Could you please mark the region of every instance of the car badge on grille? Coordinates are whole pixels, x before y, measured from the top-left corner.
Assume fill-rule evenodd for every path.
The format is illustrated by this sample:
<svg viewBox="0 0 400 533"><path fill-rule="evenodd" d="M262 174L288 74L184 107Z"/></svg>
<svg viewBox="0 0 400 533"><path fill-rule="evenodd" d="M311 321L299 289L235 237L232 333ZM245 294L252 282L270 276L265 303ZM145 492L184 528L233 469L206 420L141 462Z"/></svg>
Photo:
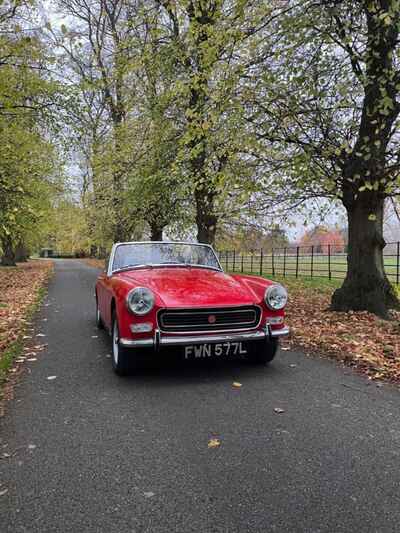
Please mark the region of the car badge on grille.
<svg viewBox="0 0 400 533"><path fill-rule="evenodd" d="M214 315L209 315L208 318L208 323L211 324L215 324L216 322L216 316Z"/></svg>

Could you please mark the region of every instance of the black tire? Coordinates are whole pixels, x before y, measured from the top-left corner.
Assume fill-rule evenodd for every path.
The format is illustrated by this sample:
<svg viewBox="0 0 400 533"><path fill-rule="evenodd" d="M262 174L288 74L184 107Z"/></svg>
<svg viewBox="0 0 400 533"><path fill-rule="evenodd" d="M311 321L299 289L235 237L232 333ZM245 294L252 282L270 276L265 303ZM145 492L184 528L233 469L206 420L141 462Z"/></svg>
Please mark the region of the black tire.
<svg viewBox="0 0 400 533"><path fill-rule="evenodd" d="M112 353L111 357L113 369L116 374L120 376L125 376L133 373L137 366L137 359L134 348L128 349L120 345L119 340L119 329L117 316L114 311L112 318L112 327L111 331L112 343Z"/></svg>
<svg viewBox="0 0 400 533"><path fill-rule="evenodd" d="M97 295L96 298L96 324L97 328L101 330L104 329L104 324L101 317L99 309Z"/></svg>
<svg viewBox="0 0 400 533"><path fill-rule="evenodd" d="M247 355L247 360L252 364L266 365L271 362L274 358L278 350L279 346L279 339L273 339L268 341L255 343L255 345L252 352Z"/></svg>

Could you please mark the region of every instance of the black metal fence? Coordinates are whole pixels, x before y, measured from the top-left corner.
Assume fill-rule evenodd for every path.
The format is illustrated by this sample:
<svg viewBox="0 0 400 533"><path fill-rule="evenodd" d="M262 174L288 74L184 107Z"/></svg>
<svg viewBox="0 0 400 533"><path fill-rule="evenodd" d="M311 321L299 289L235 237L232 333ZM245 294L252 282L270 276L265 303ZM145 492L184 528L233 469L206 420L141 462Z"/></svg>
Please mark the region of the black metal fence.
<svg viewBox="0 0 400 533"><path fill-rule="evenodd" d="M331 279L343 279L347 271L347 254L344 247L336 244L321 244L308 246L291 246L280 248L274 248L268 251L260 249L247 252L241 252L237 250L227 250L218 252L219 259L225 270L229 271L262 275L269 274L273 276L318 277L325 277ZM384 262L386 274L392 283L400 284L400 242L387 243L384 249Z"/></svg>

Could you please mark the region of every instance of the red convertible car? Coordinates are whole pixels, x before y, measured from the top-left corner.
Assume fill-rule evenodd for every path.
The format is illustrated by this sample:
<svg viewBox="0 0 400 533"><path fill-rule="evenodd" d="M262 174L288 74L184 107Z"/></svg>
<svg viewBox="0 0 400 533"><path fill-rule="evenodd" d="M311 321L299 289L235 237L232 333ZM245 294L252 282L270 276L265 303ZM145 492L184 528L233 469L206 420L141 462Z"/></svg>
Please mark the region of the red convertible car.
<svg viewBox="0 0 400 533"><path fill-rule="evenodd" d="M106 271L99 276L95 287L96 303L96 321L99 328L105 327L112 336L112 362L115 372L120 375L131 372L145 356L158 351L167 353L168 348L180 352L185 359L197 358L242 356L255 363L267 363L273 359L277 351L280 337L287 335L289 331L284 322L284 310L287 300L287 292L281 285L260 277L245 275L231 275L224 272L214 251L210 245L175 242L130 242L118 243L113 246Z"/></svg>

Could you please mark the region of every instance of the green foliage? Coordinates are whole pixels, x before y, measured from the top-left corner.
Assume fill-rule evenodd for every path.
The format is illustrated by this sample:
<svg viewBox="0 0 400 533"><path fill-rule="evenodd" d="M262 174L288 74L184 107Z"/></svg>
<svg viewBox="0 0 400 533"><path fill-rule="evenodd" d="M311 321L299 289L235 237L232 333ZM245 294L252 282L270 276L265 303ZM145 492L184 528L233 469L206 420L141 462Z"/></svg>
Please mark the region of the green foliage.
<svg viewBox="0 0 400 533"><path fill-rule="evenodd" d="M30 35L21 29L16 9L10 4L3 4L0 19L1 34L0 39L0 54L2 59L0 66L0 133L2 141L0 145L0 245L6 241L14 245L18 243L34 244L40 226L45 220L50 204L50 199L57 181L55 175L56 151L42 129L48 125L48 108L56 90L55 84L47 80L43 74L45 58L44 50L36 35Z"/></svg>
<svg viewBox="0 0 400 533"><path fill-rule="evenodd" d="M57 31L48 26L53 42L61 52L60 65L70 73L71 82L66 117L73 133L74 149L81 153L84 168L83 201L91 239L97 243L130 238L152 228L187 228L199 219L199 214L210 220L209 226L214 234L217 221L232 217L232 208L246 201L258 186L247 155L258 143L247 125L243 99L242 77L250 52L256 45L257 28L271 9L241 0L209 2L179 0L173 3L154 0L145 3L117 2L107 10L102 10L100 3L80 5L74 0L63 0L60 7L69 18L71 29L61 28ZM92 34L99 35L95 43L89 38Z"/></svg>
<svg viewBox="0 0 400 533"><path fill-rule="evenodd" d="M56 200L53 204L48 214L47 222L41 240L42 246L48 247L54 250L70 254L74 254L81 251L88 252L91 244L85 214L81 206L72 199L69 199L66 194L63 194L60 199Z"/></svg>
<svg viewBox="0 0 400 533"><path fill-rule="evenodd" d="M279 183L289 191L288 197L295 202L301 193L305 199L317 196L345 200L350 195L353 200L372 190L385 196L400 193L400 181L397 169L398 139L397 135L399 110L397 99L400 90L398 64L400 49L397 38L400 21L400 8L397 2L388 2L388 9L380 2L327 2L321 5L305 0L289 4L289 9L276 10L277 22L268 29L276 31L277 39L270 43L269 54L272 59L267 68L262 67L256 72L262 77L253 80L253 97L260 91L260 80L263 87L264 103L251 118L266 149L270 149L272 143L287 154L281 167L283 182Z"/></svg>
<svg viewBox="0 0 400 533"><path fill-rule="evenodd" d="M283 248L289 245L289 240L284 230L277 225L273 225L273 227L267 230L255 227L241 227L233 229L229 227L222 226L217 235L217 249L224 250L234 249L242 253L256 251L261 249L264 251L269 252L273 249Z"/></svg>

